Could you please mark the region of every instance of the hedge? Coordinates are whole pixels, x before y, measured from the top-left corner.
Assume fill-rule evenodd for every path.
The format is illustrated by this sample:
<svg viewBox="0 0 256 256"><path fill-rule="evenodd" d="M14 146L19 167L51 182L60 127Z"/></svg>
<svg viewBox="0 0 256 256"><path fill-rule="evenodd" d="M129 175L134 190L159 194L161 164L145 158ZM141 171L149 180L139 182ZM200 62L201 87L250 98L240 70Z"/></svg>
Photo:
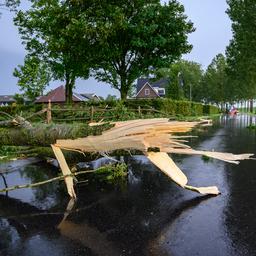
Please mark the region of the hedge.
<svg viewBox="0 0 256 256"><path fill-rule="evenodd" d="M180 101L164 98L156 99L138 99L128 100L123 103L129 108L138 108L139 106L145 108L150 107L168 114L173 115L193 116L197 116L215 114L219 113L219 108L211 105L205 105L200 103L187 101Z"/></svg>
<svg viewBox="0 0 256 256"><path fill-rule="evenodd" d="M141 109L142 117L146 118L153 114L152 109L159 111L153 115L156 116L198 116L215 114L219 113L219 109L217 107L210 105L204 105L200 103L193 102L187 101L180 101L164 98L159 98L157 99L131 99L124 101L103 101L97 102L93 101L76 104L72 106L62 106L53 104L53 108L56 109L68 108L70 110L62 112L58 111L53 111L52 115L54 120L61 119L68 119L69 117L80 118L90 117L89 107L95 107L104 108L108 107L108 112L107 110L103 117L99 111L99 113L95 112L94 116L96 120L99 119L105 118L114 114L116 115L117 119L124 120L126 119L139 118L138 112L139 106ZM34 104L27 106L22 105L12 106L0 107L0 111L5 112L13 116L18 115L28 116L42 109L44 107L40 104ZM8 118L0 113L0 120ZM75 110L79 109L79 111Z"/></svg>

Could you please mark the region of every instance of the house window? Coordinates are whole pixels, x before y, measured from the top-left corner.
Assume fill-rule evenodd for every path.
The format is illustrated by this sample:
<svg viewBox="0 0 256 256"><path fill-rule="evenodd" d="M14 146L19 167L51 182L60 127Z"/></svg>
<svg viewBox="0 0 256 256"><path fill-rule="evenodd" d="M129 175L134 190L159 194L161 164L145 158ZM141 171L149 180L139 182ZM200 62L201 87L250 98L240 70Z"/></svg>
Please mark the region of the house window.
<svg viewBox="0 0 256 256"><path fill-rule="evenodd" d="M150 90L149 89L145 89L145 95L148 95L146 96L150 95Z"/></svg>
<svg viewBox="0 0 256 256"><path fill-rule="evenodd" d="M163 88L159 89L158 88L158 92L159 96L164 96L165 94L165 89Z"/></svg>

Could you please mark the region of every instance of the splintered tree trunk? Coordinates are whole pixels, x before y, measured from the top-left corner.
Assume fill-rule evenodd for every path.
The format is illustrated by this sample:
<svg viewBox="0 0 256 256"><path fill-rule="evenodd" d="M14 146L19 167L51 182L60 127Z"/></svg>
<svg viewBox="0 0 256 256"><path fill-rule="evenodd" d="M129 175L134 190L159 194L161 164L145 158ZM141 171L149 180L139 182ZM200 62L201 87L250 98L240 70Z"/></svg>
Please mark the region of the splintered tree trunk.
<svg viewBox="0 0 256 256"><path fill-rule="evenodd" d="M111 152L117 150L137 150L141 152L155 165L173 181L181 187L190 190L203 194L211 194L216 195L220 193L216 186L204 187L195 187L187 184L188 180L185 175L173 161L167 153L171 153L197 155L203 155L225 161L231 163L238 164L239 160L248 159L253 155L251 154L243 154L237 155L226 153L207 151L200 151L194 150L184 143L188 141L183 139L190 136L179 136L173 134L187 132L197 125L209 125L208 121L194 122L186 122L170 121L164 118L160 118L158 119L149 119L135 120L120 122L116 122L114 127L104 132L99 136L91 136L83 138L79 138L74 140L57 140L55 144L52 147L55 153L57 159L62 166L62 171L64 175L71 174L60 149L83 152ZM65 178L68 192L71 197L76 197L73 187L73 181L72 177Z"/></svg>
<svg viewBox="0 0 256 256"><path fill-rule="evenodd" d="M0 145L31 145L36 146L51 145L54 153L59 163L64 176L66 176L65 180L68 192L71 197L76 197L75 191L73 187L73 178L61 149L77 152L112 152L116 150L136 150L142 153L155 165L173 181L181 187L190 190L203 194L211 194L216 195L220 193L217 187L213 186L207 187L195 187L187 184L188 180L186 176L173 161L167 153L197 155L203 155L225 161L231 163L238 164L240 160L249 159L253 154L243 154L235 155L230 153L226 153L194 150L184 143L188 142L183 139L191 136L180 136L176 134L188 132L197 125L209 125L209 121L205 120L198 122L188 122L170 121L166 118L133 120L113 123L112 129L110 124L90 126L84 124L80 125L64 125L46 126L48 125L33 127L22 118L18 120L12 120L13 124L22 128L4 128L0 129ZM88 136L90 135L98 135L96 136Z"/></svg>

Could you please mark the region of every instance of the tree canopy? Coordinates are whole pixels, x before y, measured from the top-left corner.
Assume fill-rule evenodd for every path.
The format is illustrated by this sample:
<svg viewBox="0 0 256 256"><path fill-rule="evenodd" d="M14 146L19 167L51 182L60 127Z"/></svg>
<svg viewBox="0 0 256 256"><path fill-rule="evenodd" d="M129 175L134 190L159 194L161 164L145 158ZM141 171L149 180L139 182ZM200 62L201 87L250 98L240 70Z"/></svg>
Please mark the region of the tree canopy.
<svg viewBox="0 0 256 256"><path fill-rule="evenodd" d="M192 46L187 43L187 35L193 31L193 26L184 13L184 7L175 0L172 0L162 5L159 0L125 0L107 0L69 1L47 0L32 1L32 8L25 12L19 11L14 23L19 27L20 34L29 54L38 58L48 65L52 73L52 78L66 81L66 94L70 101L76 77L87 78L90 72L99 81L107 82L120 91L121 98L125 99L135 80L142 75L146 75L153 70L170 64L184 53L190 52Z"/></svg>
<svg viewBox="0 0 256 256"><path fill-rule="evenodd" d="M229 78L233 85L233 90L236 98L241 99L248 99L252 98L256 96L256 0L248 0L244 1L240 0L227 0L229 7L227 12L232 22L233 39L231 40L230 44L227 48L226 52L227 56L228 70Z"/></svg>
<svg viewBox="0 0 256 256"><path fill-rule="evenodd" d="M6 8L10 10L16 10L16 7L19 5L20 1L21 0L0 0L0 16L1 14L1 10L5 10Z"/></svg>
<svg viewBox="0 0 256 256"><path fill-rule="evenodd" d="M84 47L87 51L89 50L86 38L83 38L82 42L78 42L81 40L80 34L81 32L79 26L76 26L74 31L74 24L77 25L75 17L73 17L74 13L68 1L64 2L56 0L41 0L39 1L32 1L32 7L27 11L19 11L14 21L19 28L20 34L29 56L27 57L26 61L30 60L34 58L44 63L42 67L47 68L51 73L51 77L52 79L65 81L66 95L66 100L69 104L72 100L72 91L77 77L88 78L89 72L88 59L84 50L80 51L80 47ZM20 69L20 77L27 75L22 72L26 72L26 68ZM27 68L27 63L23 66ZM37 92L37 84L35 84L36 90ZM19 83L23 89L22 83Z"/></svg>
<svg viewBox="0 0 256 256"><path fill-rule="evenodd" d="M227 102L231 99L233 93L229 85L229 81L227 75L227 66L226 57L222 54L218 54L212 61L210 65L208 67L204 75L204 77L202 83L202 95L204 101L219 104Z"/></svg>
<svg viewBox="0 0 256 256"><path fill-rule="evenodd" d="M196 101L201 101L201 84L204 72L200 64L192 61L184 60L180 60L172 64L171 64L169 68L164 68L157 70L156 74L158 78L165 77L169 78L170 83L167 89L167 97L174 99L183 99L181 98L190 99Z"/></svg>
<svg viewBox="0 0 256 256"><path fill-rule="evenodd" d="M39 59L35 57L31 56L26 56L24 61L24 65L18 65L18 68L15 68L13 75L18 78L18 84L22 91L24 91L26 96L31 100L33 100L38 96L42 95L43 91L49 83L51 79L50 71L46 63L43 62Z"/></svg>
<svg viewBox="0 0 256 256"><path fill-rule="evenodd" d="M149 1L141 0L126 1L123 0L119 1L105 1L101 6L101 10L109 26L113 28L111 33L107 35L104 39L100 41L100 56L99 61L94 68L94 74L97 79L111 84L115 88L119 90L122 99L126 98L128 92L134 82L138 77L148 74L154 70L168 65L179 58L181 54L189 52L192 47L187 41L187 35L193 31L193 27L192 23L187 21L184 12L184 7L175 0L173 0L163 5L159 1L153 0ZM107 2L109 7L105 8Z"/></svg>

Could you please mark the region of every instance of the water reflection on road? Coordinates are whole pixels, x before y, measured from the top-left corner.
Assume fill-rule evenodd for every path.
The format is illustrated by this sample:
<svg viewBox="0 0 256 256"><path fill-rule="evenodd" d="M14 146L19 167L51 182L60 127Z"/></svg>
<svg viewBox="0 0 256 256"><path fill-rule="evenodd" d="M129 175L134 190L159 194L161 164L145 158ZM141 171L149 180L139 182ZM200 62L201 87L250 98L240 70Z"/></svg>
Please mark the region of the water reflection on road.
<svg viewBox="0 0 256 256"><path fill-rule="evenodd" d="M0 198L0 255L43 255L47 253L51 255L190 255L256 255L256 241L254 237L256 226L255 216L256 210L254 201L256 197L256 178L255 161L245 161L238 165L233 165L215 160L206 161L197 156L175 156L175 160L189 178L191 185L200 186L217 185L222 193L219 197L200 196L190 191L183 190L171 182L142 156L135 156L124 159L129 165L129 173L127 187L117 188L110 190L103 187L87 186L79 186L78 191L78 200L74 205L66 195L63 183L54 183L32 189L20 190L9 193L8 197L3 194ZM238 153L251 152L256 154L256 139L254 131L249 131L246 126L255 122L255 117L244 115L232 118L224 116L217 120L212 127L194 133L200 133L200 138L191 138L190 145L197 149L214 150ZM14 171L4 177L8 185L19 184L34 182L54 176L56 171L41 163L21 168L20 172ZM3 182L0 178L0 186L5 187Z"/></svg>

